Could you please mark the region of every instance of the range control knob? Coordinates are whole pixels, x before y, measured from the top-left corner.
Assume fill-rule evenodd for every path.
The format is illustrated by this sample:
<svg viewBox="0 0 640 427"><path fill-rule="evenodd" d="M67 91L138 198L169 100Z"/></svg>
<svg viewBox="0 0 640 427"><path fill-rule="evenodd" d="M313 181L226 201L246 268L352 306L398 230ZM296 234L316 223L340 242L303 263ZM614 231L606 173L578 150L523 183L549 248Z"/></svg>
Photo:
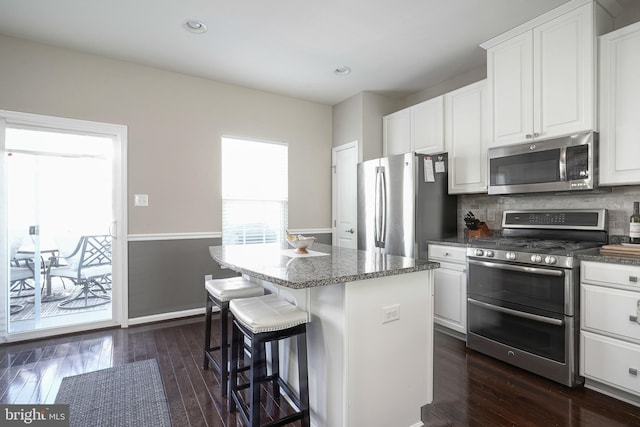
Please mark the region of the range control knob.
<svg viewBox="0 0 640 427"><path fill-rule="evenodd" d="M475 256L482 256L484 255L484 251L481 249L475 249L475 253L474 251Z"/></svg>
<svg viewBox="0 0 640 427"><path fill-rule="evenodd" d="M545 257L545 263L548 264L556 264L557 262L557 258L553 256L549 256Z"/></svg>
<svg viewBox="0 0 640 427"><path fill-rule="evenodd" d="M485 253L486 257L494 257L494 251L490 250L487 250Z"/></svg>
<svg viewBox="0 0 640 427"><path fill-rule="evenodd" d="M541 263L542 261L542 257L543 256L534 254L535 255L531 255L531 261L537 263Z"/></svg>
<svg viewBox="0 0 640 427"><path fill-rule="evenodd" d="M516 258L516 253L514 252L508 252L505 254L505 258L508 260L515 260Z"/></svg>

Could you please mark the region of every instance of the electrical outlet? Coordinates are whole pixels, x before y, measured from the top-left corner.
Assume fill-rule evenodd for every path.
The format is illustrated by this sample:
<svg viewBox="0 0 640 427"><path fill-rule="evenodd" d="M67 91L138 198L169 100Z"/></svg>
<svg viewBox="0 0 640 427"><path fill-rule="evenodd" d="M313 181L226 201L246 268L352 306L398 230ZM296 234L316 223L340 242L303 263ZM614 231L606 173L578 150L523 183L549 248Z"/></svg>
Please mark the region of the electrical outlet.
<svg viewBox="0 0 640 427"><path fill-rule="evenodd" d="M382 323L387 323L392 321L399 320L399 304L395 304L395 305L384 307L382 309Z"/></svg>

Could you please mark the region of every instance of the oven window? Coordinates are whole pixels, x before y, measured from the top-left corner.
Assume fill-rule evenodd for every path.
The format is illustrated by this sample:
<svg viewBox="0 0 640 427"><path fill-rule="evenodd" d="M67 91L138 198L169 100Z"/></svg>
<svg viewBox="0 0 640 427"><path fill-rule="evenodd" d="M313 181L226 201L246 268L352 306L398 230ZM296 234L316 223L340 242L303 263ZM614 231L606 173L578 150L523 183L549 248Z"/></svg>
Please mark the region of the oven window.
<svg viewBox="0 0 640 427"><path fill-rule="evenodd" d="M529 307L532 312L542 311L543 316L545 312L565 314L565 276L563 270L552 270L562 272L562 276L556 276L537 274L525 271L516 271L497 268L491 268L474 264L469 260L469 274L468 293L486 301L493 300L498 301L502 304L517 309ZM492 264L499 267L501 264Z"/></svg>
<svg viewBox="0 0 640 427"><path fill-rule="evenodd" d="M492 186L515 185L531 184L560 181L559 160L560 162L560 149L555 149L538 152L516 155L498 158L490 160L490 183Z"/></svg>
<svg viewBox="0 0 640 427"><path fill-rule="evenodd" d="M564 363L566 358L565 351L565 325L554 325L534 320L526 319L515 315L494 310L485 306L474 305L472 301L468 305L468 312L469 332L529 353L533 354L559 362Z"/></svg>

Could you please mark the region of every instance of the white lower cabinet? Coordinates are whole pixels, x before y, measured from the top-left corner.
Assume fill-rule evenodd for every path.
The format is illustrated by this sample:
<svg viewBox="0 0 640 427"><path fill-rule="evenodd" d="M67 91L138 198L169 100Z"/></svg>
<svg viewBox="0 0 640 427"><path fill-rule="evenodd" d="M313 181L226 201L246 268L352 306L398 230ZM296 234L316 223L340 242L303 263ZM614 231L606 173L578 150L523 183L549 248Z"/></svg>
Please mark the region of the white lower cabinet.
<svg viewBox="0 0 640 427"><path fill-rule="evenodd" d="M583 358L583 376L597 380L612 387L619 388L629 393L640 395L640 377L638 373L640 369L640 345L633 344L604 336L583 331L581 342L581 352L587 356Z"/></svg>
<svg viewBox="0 0 640 427"><path fill-rule="evenodd" d="M440 262L440 268L435 270L434 281L434 323L462 334L466 334L466 314L467 286L466 263L466 248L440 245L428 245L429 261Z"/></svg>
<svg viewBox="0 0 640 427"><path fill-rule="evenodd" d="M581 262L581 331L580 374L586 378L586 386L611 395L640 406L640 281L640 267L627 265L592 262Z"/></svg>

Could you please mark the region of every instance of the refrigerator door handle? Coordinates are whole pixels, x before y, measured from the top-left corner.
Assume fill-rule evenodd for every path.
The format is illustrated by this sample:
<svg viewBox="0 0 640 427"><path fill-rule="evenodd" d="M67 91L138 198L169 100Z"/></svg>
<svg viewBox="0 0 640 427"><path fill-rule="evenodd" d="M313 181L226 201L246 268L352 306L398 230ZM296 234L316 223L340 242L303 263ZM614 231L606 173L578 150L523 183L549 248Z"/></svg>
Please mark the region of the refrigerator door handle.
<svg viewBox="0 0 640 427"><path fill-rule="evenodd" d="M381 167L381 198L382 204L380 210L380 227L381 231L379 237L380 242L379 247L384 248L386 243L387 211L387 196L386 177L384 167Z"/></svg>
<svg viewBox="0 0 640 427"><path fill-rule="evenodd" d="M375 179L375 186L374 217L374 246L379 247L380 240L381 218L380 214L381 196L381 174L380 167L376 167L375 170L376 174Z"/></svg>

